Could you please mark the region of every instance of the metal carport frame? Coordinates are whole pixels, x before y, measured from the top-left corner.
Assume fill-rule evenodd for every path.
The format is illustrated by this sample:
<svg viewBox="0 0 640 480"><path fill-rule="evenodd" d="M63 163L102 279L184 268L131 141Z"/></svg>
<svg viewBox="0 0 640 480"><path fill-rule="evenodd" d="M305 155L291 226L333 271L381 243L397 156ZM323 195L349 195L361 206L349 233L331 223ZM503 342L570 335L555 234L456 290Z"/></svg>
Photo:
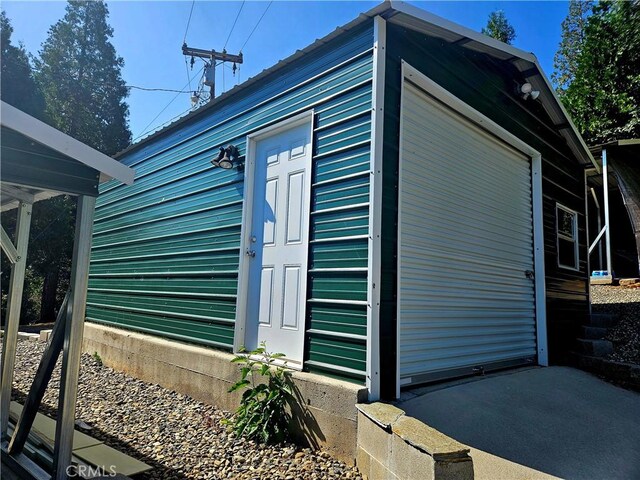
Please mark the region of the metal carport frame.
<svg viewBox="0 0 640 480"><path fill-rule="evenodd" d="M34 478L49 478L49 474L23 454L23 449L54 366L61 350L63 354L62 371L53 457L52 479L67 479L67 468L71 463L76 401L85 312L94 209L98 183L105 180L115 179L128 184L133 184L134 171L118 162L15 108L2 101L0 116L2 131L2 187L0 192L2 212L18 207L15 245L5 231L1 231L2 249L12 264L2 355L2 384L0 396L0 433L2 445L2 462ZM55 334L47 347L21 415L9 439L9 413L27 255L32 206L34 202L60 194L77 195L77 209L69 295L56 321ZM62 173L64 165L71 173Z"/></svg>

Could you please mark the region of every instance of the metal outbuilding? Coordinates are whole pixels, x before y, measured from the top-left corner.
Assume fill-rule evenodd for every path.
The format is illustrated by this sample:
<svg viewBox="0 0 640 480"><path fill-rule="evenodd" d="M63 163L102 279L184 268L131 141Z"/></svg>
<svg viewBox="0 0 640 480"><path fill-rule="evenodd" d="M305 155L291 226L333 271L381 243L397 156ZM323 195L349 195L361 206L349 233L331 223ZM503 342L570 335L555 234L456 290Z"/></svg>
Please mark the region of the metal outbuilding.
<svg viewBox="0 0 640 480"><path fill-rule="evenodd" d="M126 329L230 351L267 341L268 348L286 353L289 366L366 385L370 399L397 397L400 387L518 365L566 362L580 326L589 313L584 166L596 164L533 55L401 2L386 2L121 153L117 158L137 170L136 185L104 184L97 202L90 273L87 319L114 329Z"/></svg>
<svg viewBox="0 0 640 480"><path fill-rule="evenodd" d="M66 468L71 464L71 459L80 358L81 354L94 209L99 183L106 180L132 185L135 171L2 101L0 109L1 140L1 206L3 212L17 208L17 222L14 242L2 227L2 249L12 264L2 349L2 387L0 399L0 427L3 466L34 478L67 478ZM77 212L69 294L56 321L52 339L48 345L18 421L10 430L9 417L18 332L28 246L32 207L35 202L61 194L77 196ZM48 382L61 350L63 355L58 411L53 458L53 477L32 459L25 455L25 444Z"/></svg>

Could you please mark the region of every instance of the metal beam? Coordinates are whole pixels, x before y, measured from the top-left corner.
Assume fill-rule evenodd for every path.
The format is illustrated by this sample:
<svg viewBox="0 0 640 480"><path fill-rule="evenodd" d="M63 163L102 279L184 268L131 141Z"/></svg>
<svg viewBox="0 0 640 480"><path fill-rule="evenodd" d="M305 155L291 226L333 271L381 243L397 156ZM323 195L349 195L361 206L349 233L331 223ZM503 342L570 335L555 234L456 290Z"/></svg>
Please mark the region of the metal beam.
<svg viewBox="0 0 640 480"><path fill-rule="evenodd" d="M21 453L29 434L56 363L64 343L65 322L70 293L68 292L64 300L57 317L50 340L42 357L19 418L12 437L8 447L9 454L14 455Z"/></svg>
<svg viewBox="0 0 640 480"><path fill-rule="evenodd" d="M589 255L595 247L598 242L599 242L603 235L606 231L606 226L602 228L594 241L590 246L589 249Z"/></svg>
<svg viewBox="0 0 640 480"><path fill-rule="evenodd" d="M16 228L16 263L12 266L7 304L3 342L2 361L2 383L0 397L0 441L4 440L7 436L8 421L14 370L20 315L25 274L27 249L31 222L32 205L27 203L21 203L18 208Z"/></svg>
<svg viewBox="0 0 640 480"><path fill-rule="evenodd" d="M604 228L606 228L606 252L607 274L613 276L612 267L611 249L610 230L609 203L609 194L608 171L607 152L605 148L602 149L602 168L603 180L604 202L604 209L605 223Z"/></svg>
<svg viewBox="0 0 640 480"><path fill-rule="evenodd" d="M16 186L4 183L3 182L2 189L2 194L13 198L22 202L27 203L34 204L34 195Z"/></svg>
<svg viewBox="0 0 640 480"><path fill-rule="evenodd" d="M599 201L596 194L595 190L592 186L590 189L597 209L597 227L598 231L602 231L602 225L601 210ZM599 258L598 256L599 263L598 261L599 270L602 270L602 257L603 259L602 250L602 243L599 243L598 248L598 252ZM591 248L588 252L591 253Z"/></svg>
<svg viewBox="0 0 640 480"><path fill-rule="evenodd" d="M5 230L4 227L0 226L0 242L2 250L4 251L12 265L16 263L18 258L18 253L16 248L13 244L9 236Z"/></svg>
<svg viewBox="0 0 640 480"><path fill-rule="evenodd" d="M78 199L70 285L71 295L65 320L63 358L53 461L53 478L57 480L63 480L67 478L66 469L71 463L77 393L86 305L89 266L94 212L96 198L81 195Z"/></svg>

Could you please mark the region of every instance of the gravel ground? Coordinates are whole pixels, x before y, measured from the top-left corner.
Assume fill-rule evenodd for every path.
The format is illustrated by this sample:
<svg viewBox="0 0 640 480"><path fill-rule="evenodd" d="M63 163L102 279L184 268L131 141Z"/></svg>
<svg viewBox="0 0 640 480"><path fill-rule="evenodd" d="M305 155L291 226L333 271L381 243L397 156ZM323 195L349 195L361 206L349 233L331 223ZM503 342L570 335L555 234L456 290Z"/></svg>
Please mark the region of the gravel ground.
<svg viewBox="0 0 640 480"><path fill-rule="evenodd" d="M610 330L606 338L614 344L614 352L607 358L616 361L632 363L640 365L640 288L629 288L617 286L608 286L600 285L591 287L592 308L594 313L611 313L619 315L620 321L617 326Z"/></svg>
<svg viewBox="0 0 640 480"><path fill-rule="evenodd" d="M77 407L77 418L93 427L89 434L111 446L154 467L152 471L138 477L149 479L269 479L296 480L319 479L347 479L362 480L358 470L334 459L328 453L299 448L292 444L265 446L234 437L221 422L231 414L154 384L146 383L106 367L86 353L82 358ZM20 401L25 397L44 349L43 343L19 339L17 351L16 370L13 395ZM59 361L43 401L42 411L55 419L59 384L60 366Z"/></svg>

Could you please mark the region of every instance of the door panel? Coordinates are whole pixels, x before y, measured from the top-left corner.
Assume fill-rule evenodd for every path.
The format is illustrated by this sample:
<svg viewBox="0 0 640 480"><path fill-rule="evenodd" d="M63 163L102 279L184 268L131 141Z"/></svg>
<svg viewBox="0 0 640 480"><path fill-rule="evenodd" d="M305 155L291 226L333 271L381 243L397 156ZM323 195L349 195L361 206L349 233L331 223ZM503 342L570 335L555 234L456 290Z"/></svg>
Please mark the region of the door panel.
<svg viewBox="0 0 640 480"><path fill-rule="evenodd" d="M529 272L534 272L531 168L529 159L487 132L479 128L412 84L406 83L403 94L401 172L399 199L399 275L400 369L401 385L458 376L498 367L526 363L536 356L535 300L534 281Z"/></svg>
<svg viewBox="0 0 640 480"><path fill-rule="evenodd" d="M283 352L290 366L301 367L303 361L308 251L311 153L311 125L304 124L257 141L256 146L253 212L249 232L249 241L256 255L250 259L249 289L247 315L248 347L254 347L264 340L270 352Z"/></svg>

